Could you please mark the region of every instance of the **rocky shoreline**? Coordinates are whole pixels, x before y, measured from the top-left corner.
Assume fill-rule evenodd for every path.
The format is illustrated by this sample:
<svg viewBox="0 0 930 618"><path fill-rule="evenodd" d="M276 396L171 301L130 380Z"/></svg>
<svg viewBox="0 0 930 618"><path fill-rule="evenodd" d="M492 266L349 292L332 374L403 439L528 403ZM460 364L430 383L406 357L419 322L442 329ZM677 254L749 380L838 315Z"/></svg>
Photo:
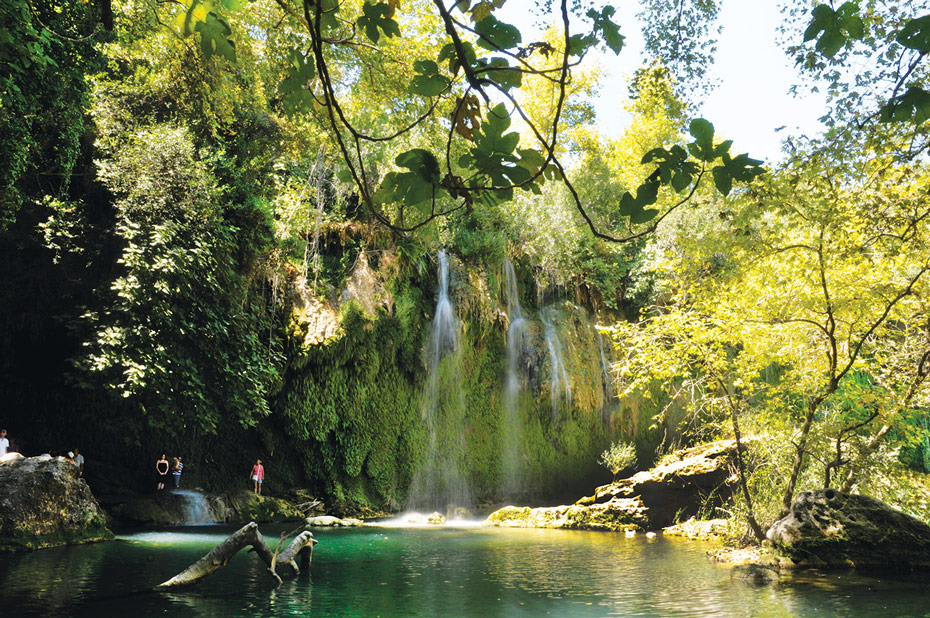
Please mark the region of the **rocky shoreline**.
<svg viewBox="0 0 930 618"><path fill-rule="evenodd" d="M721 441L672 453L652 469L598 488L594 494L569 505L536 508L509 506L496 510L483 523L488 526L578 529L668 535L719 543L709 553L710 559L735 565L734 576L758 583L771 582L779 571L812 568L930 569L930 526L873 498L828 489L800 492L788 515L771 526L762 545L731 546L737 535L730 520L697 518L707 508L706 495L722 501L735 483L731 473L736 443ZM194 490L167 490L141 495L105 496L98 502L73 463L45 456L28 458L7 455L0 464L0 541L0 551L21 551L113 539L112 527L165 526L192 523L269 523L303 520L305 526L360 526L367 519L392 515L343 502L325 505L304 490L293 490L285 496L259 496L246 489L212 495ZM446 518L437 512L420 523L438 526L446 525ZM200 519L192 521L191 507L197 507ZM675 523L684 513L690 518Z"/></svg>

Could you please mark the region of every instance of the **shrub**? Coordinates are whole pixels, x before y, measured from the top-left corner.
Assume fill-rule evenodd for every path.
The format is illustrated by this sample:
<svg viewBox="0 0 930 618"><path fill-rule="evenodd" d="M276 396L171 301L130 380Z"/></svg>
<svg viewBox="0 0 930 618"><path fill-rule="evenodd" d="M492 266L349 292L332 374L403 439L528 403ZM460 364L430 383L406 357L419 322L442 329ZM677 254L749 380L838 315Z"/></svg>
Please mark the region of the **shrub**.
<svg viewBox="0 0 930 618"><path fill-rule="evenodd" d="M606 450L602 453L598 463L606 467L615 477L621 471L635 464L636 462L636 454L635 447L632 443L620 442L615 442Z"/></svg>

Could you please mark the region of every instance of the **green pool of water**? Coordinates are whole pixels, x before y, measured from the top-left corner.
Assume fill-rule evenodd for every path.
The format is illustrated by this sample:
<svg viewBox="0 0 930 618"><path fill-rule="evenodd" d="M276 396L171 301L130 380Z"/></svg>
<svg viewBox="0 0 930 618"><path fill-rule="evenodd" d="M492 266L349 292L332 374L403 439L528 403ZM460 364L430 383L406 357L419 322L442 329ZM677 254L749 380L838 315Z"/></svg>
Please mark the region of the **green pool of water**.
<svg viewBox="0 0 930 618"><path fill-rule="evenodd" d="M477 528L402 529L396 528L318 529L311 570L277 587L256 555L242 551L229 565L194 587L170 592L151 592L152 587L178 573L227 536L233 528L207 526L126 535L111 543L0 556L0 616L126 616L134 618L149 616L542 616L741 616L764 617L801 616L930 616L930 574L868 576L846 573L794 575L772 586L756 587L731 577L731 568L708 561L704 544L676 539L574 531ZM261 527L270 545L282 528Z"/></svg>

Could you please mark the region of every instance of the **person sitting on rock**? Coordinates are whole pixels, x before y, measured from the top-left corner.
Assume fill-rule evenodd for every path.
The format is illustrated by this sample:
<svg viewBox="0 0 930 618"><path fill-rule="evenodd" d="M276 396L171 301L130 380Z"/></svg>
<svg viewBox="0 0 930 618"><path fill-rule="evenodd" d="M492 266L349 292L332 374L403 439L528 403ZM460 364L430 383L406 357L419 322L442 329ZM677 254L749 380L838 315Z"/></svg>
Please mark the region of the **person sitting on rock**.
<svg viewBox="0 0 930 618"><path fill-rule="evenodd" d="M9 441L7 438L7 433L6 429L0 429L0 456L1 456L7 453L10 445Z"/></svg>

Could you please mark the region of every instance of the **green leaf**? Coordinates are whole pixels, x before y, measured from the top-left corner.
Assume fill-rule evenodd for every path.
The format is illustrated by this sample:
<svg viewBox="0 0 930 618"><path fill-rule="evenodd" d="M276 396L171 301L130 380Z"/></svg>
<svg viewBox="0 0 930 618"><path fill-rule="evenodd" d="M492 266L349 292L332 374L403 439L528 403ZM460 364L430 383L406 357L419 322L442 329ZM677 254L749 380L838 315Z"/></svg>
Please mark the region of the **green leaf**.
<svg viewBox="0 0 930 618"><path fill-rule="evenodd" d="M906 22L905 25L896 37L897 42L905 47L916 50L921 52L930 53L930 15L926 15L921 17L912 19Z"/></svg>
<svg viewBox="0 0 930 618"><path fill-rule="evenodd" d="M913 118L916 125L920 125L930 117L930 92L915 86L910 86L906 92L893 98L880 109L880 117L882 122L906 122Z"/></svg>
<svg viewBox="0 0 930 618"><path fill-rule="evenodd" d="M830 59L851 39L861 39L864 34L864 24L858 14L859 8L855 2L847 1L836 12L829 5L821 4L812 9L812 20L804 34L804 42L810 41L821 35L814 47Z"/></svg>
<svg viewBox="0 0 930 618"><path fill-rule="evenodd" d="M433 154L429 151L422 149L414 149L409 151L402 153L395 158L395 163L410 170L425 181L431 183L438 183L441 176L439 163Z"/></svg>
<svg viewBox="0 0 930 618"><path fill-rule="evenodd" d="M606 45L618 56L623 46L624 38L619 32L619 26L610 19L615 14L615 8L609 5L604 7L600 13L593 9L589 10L587 14L594 22L595 32L600 32Z"/></svg>
<svg viewBox="0 0 930 618"><path fill-rule="evenodd" d="M379 29L388 38L395 36L400 36L400 31L397 22L390 17L394 14L393 8L385 2L370 3L366 1L362 7L363 14L358 18L357 23L358 28L365 31L367 37L374 43L378 43L380 36Z"/></svg>
<svg viewBox="0 0 930 618"><path fill-rule="evenodd" d="M423 149L414 149L397 155L395 162L398 166L407 168L410 172L391 172L386 175L374 198L378 203L401 203L415 206L432 200L440 189L439 184L441 176L439 163L431 152Z"/></svg>
<svg viewBox="0 0 930 618"><path fill-rule="evenodd" d="M476 74L483 75L499 84L505 90L509 90L513 88L519 88L522 84L522 71L511 67L505 59L498 57L494 57L489 60L483 59L478 62L478 68L476 68Z"/></svg>
<svg viewBox="0 0 930 618"><path fill-rule="evenodd" d="M629 217L642 211L643 207L640 205L632 194L628 192L624 192L621 197L618 208L618 211L620 215Z"/></svg>
<svg viewBox="0 0 930 618"><path fill-rule="evenodd" d="M691 121L689 129L690 134L695 138L694 142L688 145L689 152L696 158L703 161L713 161L715 157L713 141L714 133L714 127L710 122L702 118L698 118Z"/></svg>
<svg viewBox="0 0 930 618"><path fill-rule="evenodd" d="M638 224L647 222L651 220L656 217L659 212L658 209L644 209L630 216L630 222L634 224Z"/></svg>
<svg viewBox="0 0 930 618"><path fill-rule="evenodd" d="M661 183L656 179L649 178L637 190L635 198L630 192L625 192L621 197L618 209L619 214L630 217L631 223L642 223L650 220L655 217L658 212L656 209L647 209L644 207L654 204L657 200L657 194Z"/></svg>
<svg viewBox="0 0 930 618"><path fill-rule="evenodd" d="M499 49L509 49L515 47L521 43L522 39L519 29L512 25L498 20L494 15L490 15L475 24L475 30L481 37L477 42L478 46L491 51Z"/></svg>
<svg viewBox="0 0 930 618"><path fill-rule="evenodd" d="M518 165L528 170L532 176L538 173L546 163L546 159L542 153L536 150L530 149L518 149L517 151L520 156L518 163Z"/></svg>
<svg viewBox="0 0 930 618"><path fill-rule="evenodd" d="M728 153L730 148L732 145L732 140L725 140L715 146L714 151L714 157L719 158Z"/></svg>
<svg viewBox="0 0 930 618"><path fill-rule="evenodd" d="M474 135L474 147L470 149L469 153L459 159L459 164L477 171L480 176L495 186L503 186L523 183L533 175L527 167L519 165L521 159L514 155L514 151L519 142L519 132L504 132L512 125L505 104L500 103L488 113L487 118Z"/></svg>
<svg viewBox="0 0 930 618"><path fill-rule="evenodd" d="M569 51L572 56L581 56L592 46L596 44L597 40L593 35L589 35L575 34L570 37L569 42Z"/></svg>
<svg viewBox="0 0 930 618"><path fill-rule="evenodd" d="M283 97L283 104L286 114L291 115L299 111L311 109L314 102L311 92L304 87L315 75L314 61L312 56L306 56L298 50L294 49L290 55L290 63L286 72L287 76L279 86L279 92Z"/></svg>
<svg viewBox="0 0 930 618"><path fill-rule="evenodd" d="M436 96L443 92L451 83L449 79L439 73L439 68L436 62L429 60L419 60L414 63L414 69L417 73L408 87L408 93L429 97Z"/></svg>
<svg viewBox="0 0 930 618"><path fill-rule="evenodd" d="M519 132L503 133L510 127L511 123L505 104L500 103L488 113L486 121L482 124L481 129L476 136L475 142L476 148L473 150L511 155L519 142Z"/></svg>
<svg viewBox="0 0 930 618"><path fill-rule="evenodd" d="M726 196L731 192L734 181L747 182L763 174L765 170L761 167L762 161L752 159L745 153L732 158L727 154L722 155L722 164L713 168L712 173L717 190Z"/></svg>
<svg viewBox="0 0 930 618"><path fill-rule="evenodd" d="M676 192L679 193L689 187L692 181L692 176L688 173L682 170L681 170L673 174L671 181L671 185Z"/></svg>
<svg viewBox="0 0 930 618"><path fill-rule="evenodd" d="M230 38L232 32L226 20L215 13L211 12L206 15L205 21L198 21L193 29L201 35L201 49L205 57L209 59L215 54L223 57L232 62L236 61L235 43Z"/></svg>
<svg viewBox="0 0 930 618"><path fill-rule="evenodd" d="M725 196L728 195L732 188L732 178L727 170L724 166L717 166L712 171L714 182L717 190Z"/></svg>
<svg viewBox="0 0 930 618"><path fill-rule="evenodd" d="M438 57L439 63L448 59L448 68L449 72L455 75L463 65L455 49L454 43L447 43L441 50ZM467 41L462 41L462 51L468 66L472 66L476 63L477 57L475 50L471 43Z"/></svg>
<svg viewBox="0 0 930 618"><path fill-rule="evenodd" d="M312 110L314 106L315 102L313 95L310 90L300 89L286 94L283 98L282 103L285 113L291 117L298 113Z"/></svg>

